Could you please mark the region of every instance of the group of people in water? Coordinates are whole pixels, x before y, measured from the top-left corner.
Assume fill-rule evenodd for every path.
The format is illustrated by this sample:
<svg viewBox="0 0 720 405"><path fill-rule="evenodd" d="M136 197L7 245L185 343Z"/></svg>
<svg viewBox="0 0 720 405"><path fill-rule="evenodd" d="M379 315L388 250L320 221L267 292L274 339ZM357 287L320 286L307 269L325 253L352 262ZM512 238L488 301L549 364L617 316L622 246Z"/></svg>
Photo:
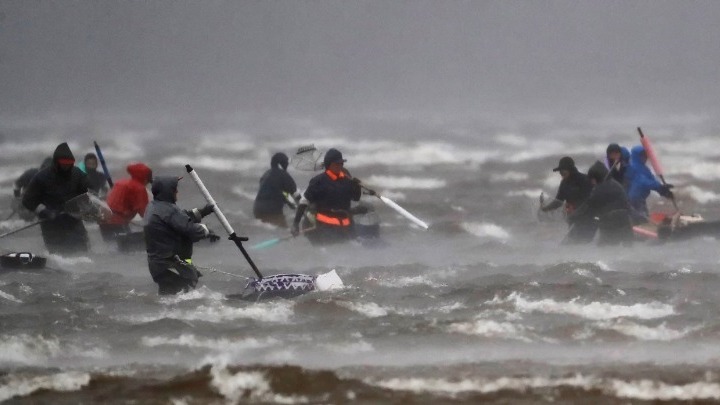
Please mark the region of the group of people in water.
<svg viewBox="0 0 720 405"><path fill-rule="evenodd" d="M663 197L673 200L672 185L659 182L647 166L648 154L642 145L633 146L632 151L613 143L607 146L604 162L598 160L591 166L586 174L580 172L571 157L563 157L552 171L559 172L562 178L556 197L548 204L541 204L540 210L546 212L564 207L570 227L563 243L590 243L598 232L598 243L603 245L622 244L631 244L634 238L632 226L648 222L649 214L646 200L653 190Z"/></svg>
<svg viewBox="0 0 720 405"><path fill-rule="evenodd" d="M131 232L130 226L142 227L149 271L161 294L174 294L194 288L201 274L192 263L193 244L205 238L215 241L219 238L200 221L215 210L213 205L183 211L177 205L179 178L170 176L154 178L151 168L143 163L132 163L127 166L128 178L122 179L108 187L108 178L98 170L98 157L88 153L81 164L76 166L74 156L67 143L60 143L52 157L44 160L40 168L26 171L15 181L14 194L26 212L38 216L45 246L51 253L68 253L85 252L89 249L88 235L82 220L65 211L65 202L89 192L104 197L112 214L98 221L103 239L109 240ZM565 243L589 243L599 231L599 244L629 244L633 239L632 225L648 221L647 198L652 190L667 198L673 198L672 185L661 184L646 166L647 154L642 146L634 146L631 152L614 143L607 146L605 162L596 161L585 174L580 172L571 157L563 157L553 170L561 175L562 179L555 199L540 206L540 210L547 212L564 206L570 226ZM282 152L272 156L269 169L262 175L253 208L254 218L289 230L293 237L303 234L313 243L327 244L354 238L353 216L367 212L363 205L351 206L353 201L359 201L364 187L344 166L346 160L338 149L331 148L325 153L322 165L323 171L311 179L304 193L300 192L294 180L287 171L290 159ZM286 205L296 210L293 220L289 227L283 210ZM152 201L148 198L147 185L151 184ZM137 215L143 218L142 224L133 223ZM368 194L375 193L365 187Z"/></svg>
<svg viewBox="0 0 720 405"><path fill-rule="evenodd" d="M205 238L215 241L220 239L200 221L215 210L212 205L186 210L180 209L177 204L179 178L170 176L154 177L151 168L143 163L132 163L127 166L129 177L116 182L108 188L108 178L97 170L99 160L95 154L88 154L80 165L75 166L75 158L67 143L61 143L55 150L52 157L44 160L40 168L27 170L14 184L14 195L26 214L37 216L45 245L49 252L67 254L87 252L89 248L88 235L82 219L65 211L67 202L88 192L104 197L112 214L97 221L103 238L109 240L131 232L131 225L142 226L149 271L161 294L174 294L194 288L201 274L192 263L193 244ZM253 209L256 219L288 229L283 209L288 204L297 210L290 231L293 237L303 233L314 243L331 243L353 238L352 216L363 210L351 210L351 201L358 201L362 194L359 180L352 177L344 167L345 160L338 149L329 149L323 159L324 171L311 180L305 192L301 194L292 178L287 172L289 160L286 154L278 153L271 158L271 168L260 178L260 185ZM137 215L143 218L142 225L132 222ZM152 202L148 199L147 184L151 184Z"/></svg>

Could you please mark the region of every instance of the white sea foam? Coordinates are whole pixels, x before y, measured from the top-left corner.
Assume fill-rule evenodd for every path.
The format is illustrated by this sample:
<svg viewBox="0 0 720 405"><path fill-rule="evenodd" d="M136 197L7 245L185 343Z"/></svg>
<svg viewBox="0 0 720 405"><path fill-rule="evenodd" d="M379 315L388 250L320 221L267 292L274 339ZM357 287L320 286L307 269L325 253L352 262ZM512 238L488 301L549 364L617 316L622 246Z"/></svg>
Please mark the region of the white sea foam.
<svg viewBox="0 0 720 405"><path fill-rule="evenodd" d="M696 382L683 385L673 385L658 381L646 380L632 381L628 382L620 380L613 380L610 384L613 393L618 397L636 399L650 401L667 401L680 400L684 401L701 400L720 399L720 384L711 382Z"/></svg>
<svg viewBox="0 0 720 405"><path fill-rule="evenodd" d="M201 169L217 171L234 172L249 171L257 168L260 166L259 162L252 160L248 160L225 158L221 158L214 156L203 155L197 156L192 156L178 155L165 158L159 162L161 167L177 168L179 174L185 171L184 165L191 164L194 169Z"/></svg>
<svg viewBox="0 0 720 405"><path fill-rule="evenodd" d="M159 301L163 304L168 305L174 305L180 302L195 300L201 300L222 301L226 298L223 294L209 289L204 285L199 288L183 293L172 296L162 296Z"/></svg>
<svg viewBox="0 0 720 405"><path fill-rule="evenodd" d="M31 154L34 154L46 156L51 156L58 144L57 140L43 140L45 141L23 142L18 143L14 142L6 142L2 144L2 148L0 148L0 156L6 159L8 159L20 156L27 156ZM40 166L42 159L40 159L36 162L30 162L34 165Z"/></svg>
<svg viewBox="0 0 720 405"><path fill-rule="evenodd" d="M599 327L616 331L625 335L646 341L669 341L681 339L698 328L688 328L681 330L676 330L669 328L663 323L655 327L651 327L635 323L624 319L613 321L600 323Z"/></svg>
<svg viewBox="0 0 720 405"><path fill-rule="evenodd" d="M447 183L445 180L433 178L415 178L407 176L396 176L376 175L372 175L363 181L375 187L381 187L389 189L419 189L426 190L437 189L445 187Z"/></svg>
<svg viewBox="0 0 720 405"><path fill-rule="evenodd" d="M609 265L602 261L598 261L594 264L596 264L600 270L605 271L612 271L612 270Z"/></svg>
<svg viewBox="0 0 720 405"><path fill-rule="evenodd" d="M255 371L251 372L242 371L235 373L230 372L226 367L220 366L213 366L210 371L212 379L211 386L227 399L235 403L242 401L251 401L287 404L304 403L310 402L306 397L294 396L286 396L273 393L271 389L270 384L264 373Z"/></svg>
<svg viewBox="0 0 720 405"><path fill-rule="evenodd" d="M233 339L226 338L218 339L197 337L192 334L183 334L174 338L170 338L161 336L143 337L142 344L149 347L166 346L179 346L183 347L209 349L220 352L240 352L277 345L279 341L273 338L258 339L253 337Z"/></svg>
<svg viewBox="0 0 720 405"><path fill-rule="evenodd" d="M287 323L293 314L293 307L294 303L290 301L280 301L250 305L245 307L236 307L228 305L226 301L204 305L189 309L170 308L164 310L159 313L151 315L134 315L120 319L134 323L143 323L156 321L162 319L175 319L189 321L202 321L216 323L223 323L243 319L249 319L263 322L276 323Z"/></svg>
<svg viewBox="0 0 720 405"><path fill-rule="evenodd" d="M706 181L714 181L720 179L720 163L702 162L696 162L691 165L686 165L686 170L682 173L688 173L696 179Z"/></svg>
<svg viewBox="0 0 720 405"><path fill-rule="evenodd" d="M542 192L543 194L543 190L539 188L534 189L530 189L514 190L507 192L506 196L513 197L526 197L537 201Z"/></svg>
<svg viewBox="0 0 720 405"><path fill-rule="evenodd" d="M63 391L76 391L87 385L90 381L90 375L86 373L74 372L64 372L51 375L25 378L21 377L11 376L5 385L0 386L0 402L16 397L20 397L28 395L42 389L46 390Z"/></svg>
<svg viewBox="0 0 720 405"><path fill-rule="evenodd" d="M494 173L490 175L490 181L494 183L509 182L518 182L526 180L529 178L529 174L524 172L509 171L504 173Z"/></svg>
<svg viewBox="0 0 720 405"><path fill-rule="evenodd" d="M624 317L643 319L649 319L662 318L675 314L673 306L659 302L641 303L630 305L622 305L596 301L589 303L581 303L579 297L567 302L558 301L549 298L537 301L528 300L518 293L514 292L507 297L507 302L514 302L517 310L523 312L535 312L573 315L583 318L595 320L605 320Z"/></svg>
<svg viewBox="0 0 720 405"><path fill-rule="evenodd" d="M14 363L34 365L45 363L48 358L53 358L61 355L63 351L60 342L57 338L46 338L39 335L35 336L23 334L19 335L0 336L0 364L5 363Z"/></svg>
<svg viewBox="0 0 720 405"><path fill-rule="evenodd" d="M379 280L378 284L384 287L393 288L402 288L411 286L424 285L435 287L440 287L445 285L441 284L435 282L431 280L425 275L418 275L416 276L411 276L395 278L384 278Z"/></svg>
<svg viewBox="0 0 720 405"><path fill-rule="evenodd" d="M602 283L602 280L598 277L595 276L590 270L581 268L577 268L573 270L573 273L579 275L579 276L592 279L598 283Z"/></svg>
<svg viewBox="0 0 720 405"><path fill-rule="evenodd" d="M493 338L500 338L522 340L526 341L528 340L524 335L525 329L522 325L518 325L508 322L499 322L487 319L477 319L471 322L452 323L447 329L451 332Z"/></svg>
<svg viewBox="0 0 720 405"><path fill-rule="evenodd" d="M470 392L489 393L508 390L522 392L532 389L539 389L563 387L572 387L588 390L599 390L605 394L623 398L651 401L659 400L664 401L682 400L683 401L720 399L720 384L712 382L695 382L682 385L671 385L660 381L646 380L625 381L618 379L604 379L576 374L575 376L560 378L532 377L503 377L495 379L466 379L458 381L435 378L396 378L379 381L366 380L368 384L374 385L393 390L416 392L431 392L451 395Z"/></svg>
<svg viewBox="0 0 720 405"><path fill-rule="evenodd" d="M9 183L13 182L23 174L26 169L12 169L8 168L8 169L3 171L0 175L0 183ZM8 187L8 196L10 190Z"/></svg>
<svg viewBox="0 0 720 405"><path fill-rule="evenodd" d="M0 229L5 230L13 230L29 224L29 223L23 220L19 219L13 219L15 220L10 220L0 221Z"/></svg>
<svg viewBox="0 0 720 405"><path fill-rule="evenodd" d="M720 194L710 191L702 189L696 186L689 186L684 188L676 194L682 193L689 196L691 198L701 204L706 204L712 202L720 201Z"/></svg>
<svg viewBox="0 0 720 405"><path fill-rule="evenodd" d="M359 303L347 301L335 301L337 305L361 314L367 317L372 318L387 316L389 312L389 310L375 303L369 302L363 303Z"/></svg>
<svg viewBox="0 0 720 405"><path fill-rule="evenodd" d="M237 186L233 186L230 191L234 194L252 201L254 201L254 200L256 196L256 192L251 192L246 190L240 186L239 185Z"/></svg>
<svg viewBox="0 0 720 405"><path fill-rule="evenodd" d="M498 154L498 152L464 147L459 148L451 144L438 142L404 143L384 143L369 144L362 152L356 155L351 152L361 148L353 146L349 152L343 151L348 161L348 165L356 167L363 166L373 166L381 164L414 167L441 164L456 164L470 162L484 162Z"/></svg>
<svg viewBox="0 0 720 405"><path fill-rule="evenodd" d="M72 267L81 264L88 264L93 263L92 259L86 256L75 256L77 257L69 256L63 256L55 254L50 254L49 258L62 267Z"/></svg>
<svg viewBox="0 0 720 405"><path fill-rule="evenodd" d="M0 292L0 298L13 302L18 303L22 303L22 301L14 296L8 293L1 291Z"/></svg>
<svg viewBox="0 0 720 405"><path fill-rule="evenodd" d="M461 227L467 232L478 237L485 238L498 239L496 240L506 241L510 238L510 234L503 228L495 224L489 223L480 223L468 222L470 223L462 222Z"/></svg>

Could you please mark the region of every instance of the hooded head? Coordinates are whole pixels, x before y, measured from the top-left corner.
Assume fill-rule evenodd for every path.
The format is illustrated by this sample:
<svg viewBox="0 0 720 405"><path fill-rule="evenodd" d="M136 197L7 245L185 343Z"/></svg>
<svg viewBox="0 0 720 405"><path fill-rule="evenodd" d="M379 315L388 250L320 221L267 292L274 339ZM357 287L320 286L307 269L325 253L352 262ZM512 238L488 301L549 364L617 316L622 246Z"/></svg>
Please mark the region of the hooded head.
<svg viewBox="0 0 720 405"><path fill-rule="evenodd" d="M625 147L621 147L621 155L622 163L627 165L630 161L630 151Z"/></svg>
<svg viewBox="0 0 720 405"><path fill-rule="evenodd" d="M94 172L97 171L98 164L98 160L96 155L93 153L89 153L87 154L86 154L83 161L86 173L90 172Z"/></svg>
<svg viewBox="0 0 720 405"><path fill-rule="evenodd" d="M612 163L616 161L621 158L622 153L621 151L621 147L616 143L613 143L609 144L606 150L606 155L608 162Z"/></svg>
<svg viewBox="0 0 720 405"><path fill-rule="evenodd" d="M288 164L289 164L289 160L287 155L281 152L274 154L271 159L271 168L273 168L277 167L282 169L283 170L287 170Z"/></svg>
<svg viewBox="0 0 720 405"><path fill-rule="evenodd" d="M596 184L602 183L608 175L608 170L602 162L596 161L589 169L587 174L590 179L595 181Z"/></svg>
<svg viewBox="0 0 720 405"><path fill-rule="evenodd" d="M55 150L53 156L53 162L56 169L61 172L70 172L75 162L75 158L66 142L65 142L58 145Z"/></svg>
<svg viewBox="0 0 720 405"><path fill-rule="evenodd" d="M177 201L176 195L179 179L178 177L168 176L161 176L154 179L153 180L151 191L155 200L173 203Z"/></svg>
<svg viewBox="0 0 720 405"><path fill-rule="evenodd" d="M631 150L631 164L638 164L645 165L647 159L647 155L645 149L642 145L635 145Z"/></svg>
<svg viewBox="0 0 720 405"><path fill-rule="evenodd" d="M152 170L148 166L143 163L137 162L139 163L132 163L127 166L127 172L130 174L131 178L143 184L152 183Z"/></svg>
<svg viewBox="0 0 720 405"><path fill-rule="evenodd" d="M334 148L330 148L325 154L323 164L326 169L329 168L330 164L335 163L343 163L347 161L344 159L342 153L338 150Z"/></svg>

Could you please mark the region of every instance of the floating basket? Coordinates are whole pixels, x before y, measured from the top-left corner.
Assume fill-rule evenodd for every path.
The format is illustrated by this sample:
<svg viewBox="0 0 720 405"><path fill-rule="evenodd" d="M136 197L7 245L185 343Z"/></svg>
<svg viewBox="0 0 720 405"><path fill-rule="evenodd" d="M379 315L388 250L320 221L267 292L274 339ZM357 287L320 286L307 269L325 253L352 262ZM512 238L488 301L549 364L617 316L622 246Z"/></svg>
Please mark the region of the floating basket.
<svg viewBox="0 0 720 405"><path fill-rule="evenodd" d="M19 252L15 253L10 253L0 256L0 264L3 268L18 269L41 269L45 267L47 259L43 257L36 256L29 252Z"/></svg>

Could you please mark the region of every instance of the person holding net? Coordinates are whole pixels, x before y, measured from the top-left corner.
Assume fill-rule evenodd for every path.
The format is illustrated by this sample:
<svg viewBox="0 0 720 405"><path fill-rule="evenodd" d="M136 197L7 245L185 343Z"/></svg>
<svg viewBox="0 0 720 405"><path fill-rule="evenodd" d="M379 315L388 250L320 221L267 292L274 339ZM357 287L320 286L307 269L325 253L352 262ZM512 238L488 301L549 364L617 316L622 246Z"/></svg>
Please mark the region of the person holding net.
<svg viewBox="0 0 720 405"><path fill-rule="evenodd" d="M300 234L300 223L305 214L308 205L312 205L316 229L312 232L308 232L307 236L311 243L331 243L344 241L353 237L351 202L360 200L362 192L359 180L353 178L344 167L345 160L341 152L335 148L331 148L326 152L323 162L325 171L312 178L298 206L291 231L293 237Z"/></svg>
<svg viewBox="0 0 720 405"><path fill-rule="evenodd" d="M300 194L297 190L296 183L287 171L289 160L286 154L280 152L274 154L271 159L271 168L264 173L261 178L258 192L255 199L253 209L254 216L262 222L269 223L287 229L288 225L283 210L284 206L287 205L294 209L296 204L301 198ZM293 201L289 201L292 196Z"/></svg>

